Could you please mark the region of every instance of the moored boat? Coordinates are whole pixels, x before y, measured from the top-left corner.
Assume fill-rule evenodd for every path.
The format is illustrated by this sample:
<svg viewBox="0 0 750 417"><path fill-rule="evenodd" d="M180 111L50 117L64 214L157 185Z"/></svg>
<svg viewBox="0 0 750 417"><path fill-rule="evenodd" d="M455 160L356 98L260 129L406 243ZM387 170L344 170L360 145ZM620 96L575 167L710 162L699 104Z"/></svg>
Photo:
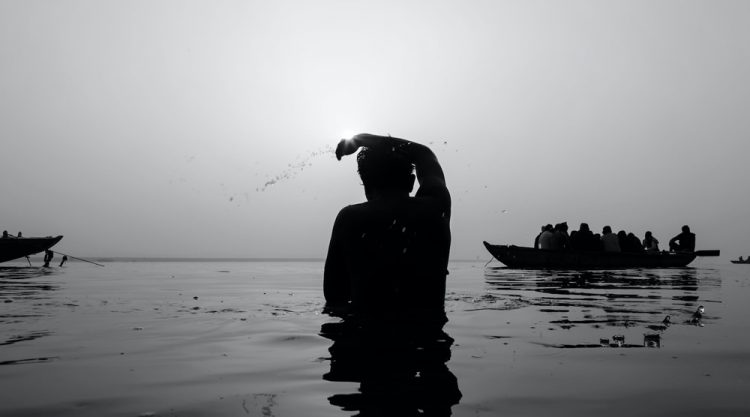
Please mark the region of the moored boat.
<svg viewBox="0 0 750 417"><path fill-rule="evenodd" d="M750 264L750 258L743 260L731 260L731 263L736 264Z"/></svg>
<svg viewBox="0 0 750 417"><path fill-rule="evenodd" d="M50 248L59 242L64 236L58 236L54 237L10 237L0 238L0 262L4 262L20 258L42 252Z"/></svg>
<svg viewBox="0 0 750 417"><path fill-rule="evenodd" d="M509 245L494 245L485 241L484 244L488 251L499 261L512 268L551 269L584 269L649 268L684 267L690 263L698 256L719 256L720 250L686 252L616 252L565 250L549 250Z"/></svg>

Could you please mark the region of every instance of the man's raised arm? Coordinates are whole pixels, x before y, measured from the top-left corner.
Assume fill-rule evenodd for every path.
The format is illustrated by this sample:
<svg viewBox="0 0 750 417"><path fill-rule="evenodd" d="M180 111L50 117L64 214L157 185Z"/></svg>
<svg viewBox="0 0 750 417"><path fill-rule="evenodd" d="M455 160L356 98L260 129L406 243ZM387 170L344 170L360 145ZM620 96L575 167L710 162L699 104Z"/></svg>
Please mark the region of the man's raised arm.
<svg viewBox="0 0 750 417"><path fill-rule="evenodd" d="M427 196L445 199L448 206L450 206L450 196L446 185L444 173L435 155L430 148L424 145L406 140L389 136L381 136L363 133L355 136L350 139L342 139L336 149L336 157L340 160L343 156L355 153L360 147L364 147L381 150L389 150L401 153L406 156L415 166L417 178L420 186L418 196Z"/></svg>

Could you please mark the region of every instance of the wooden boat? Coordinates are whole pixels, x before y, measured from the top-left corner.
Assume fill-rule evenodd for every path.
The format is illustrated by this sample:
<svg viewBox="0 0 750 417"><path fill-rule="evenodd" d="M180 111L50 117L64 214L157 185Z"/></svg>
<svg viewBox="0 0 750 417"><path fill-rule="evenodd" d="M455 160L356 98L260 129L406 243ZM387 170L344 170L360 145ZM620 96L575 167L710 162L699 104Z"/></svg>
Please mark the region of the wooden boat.
<svg viewBox="0 0 750 417"><path fill-rule="evenodd" d="M550 269L596 269L685 267L698 256L719 256L720 251L716 250L688 252L611 252L568 250L548 250L510 245L494 245L485 241L484 244L488 251L498 260L507 266L513 268Z"/></svg>
<svg viewBox="0 0 750 417"><path fill-rule="evenodd" d="M0 262L4 262L42 252L50 248L59 242L64 236L57 236L55 237L12 237L0 238Z"/></svg>

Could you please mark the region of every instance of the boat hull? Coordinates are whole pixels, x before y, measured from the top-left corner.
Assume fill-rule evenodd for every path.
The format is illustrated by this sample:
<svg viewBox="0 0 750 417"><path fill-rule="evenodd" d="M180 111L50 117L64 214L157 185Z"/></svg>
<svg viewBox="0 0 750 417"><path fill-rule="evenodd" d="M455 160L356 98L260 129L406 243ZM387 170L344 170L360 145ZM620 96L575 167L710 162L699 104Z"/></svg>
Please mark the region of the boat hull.
<svg viewBox="0 0 750 417"><path fill-rule="evenodd" d="M42 252L50 248L59 242L64 236L51 237L5 238L0 238L0 262L4 262L20 258Z"/></svg>
<svg viewBox="0 0 750 417"><path fill-rule="evenodd" d="M603 252L568 250L563 251L535 249L526 247L519 247L511 245L494 245L484 241L485 247L496 259L511 268L549 269L610 269L633 268L654 268L685 267L697 257L695 253L675 253L667 252L651 253Z"/></svg>

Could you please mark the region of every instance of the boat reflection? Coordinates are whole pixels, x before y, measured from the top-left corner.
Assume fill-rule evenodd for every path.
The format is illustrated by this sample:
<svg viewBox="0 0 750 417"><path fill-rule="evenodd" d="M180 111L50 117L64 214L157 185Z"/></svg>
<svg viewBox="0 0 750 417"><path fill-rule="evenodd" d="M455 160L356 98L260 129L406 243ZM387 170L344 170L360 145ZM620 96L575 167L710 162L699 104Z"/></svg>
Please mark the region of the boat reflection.
<svg viewBox="0 0 750 417"><path fill-rule="evenodd" d="M355 382L360 384L358 392L337 394L329 397L329 402L345 411L359 411L361 415L422 415L451 416L451 406L458 404L461 397L456 378L446 365L450 358L453 339L440 328L432 331L420 331L411 326L390 326L366 330L346 320L322 324L320 335L334 341L330 348L330 371L323 376L323 380L341 382Z"/></svg>
<svg viewBox="0 0 750 417"><path fill-rule="evenodd" d="M547 344L551 346L567 348L594 347L662 347L664 332L672 325L704 326L703 304L721 302L709 296L722 286L718 270L687 268L608 270L597 271L543 270L535 271L495 267L485 269L485 279L488 294L500 298L512 298L520 300L520 304L534 308L549 318L548 324L567 330L577 327L600 329L618 327L641 330L636 343L627 343L616 334L605 338L594 339L581 344Z"/></svg>
<svg viewBox="0 0 750 417"><path fill-rule="evenodd" d="M33 322L42 317L47 317L53 314L48 307L53 296L53 292L59 290L59 285L49 279L58 274L55 269L39 267L25 267L3 266L0 270L0 303L4 304L0 313L0 346L14 345L48 336L52 333L47 330L28 330ZM20 361L2 361L0 365L29 362L28 358Z"/></svg>

